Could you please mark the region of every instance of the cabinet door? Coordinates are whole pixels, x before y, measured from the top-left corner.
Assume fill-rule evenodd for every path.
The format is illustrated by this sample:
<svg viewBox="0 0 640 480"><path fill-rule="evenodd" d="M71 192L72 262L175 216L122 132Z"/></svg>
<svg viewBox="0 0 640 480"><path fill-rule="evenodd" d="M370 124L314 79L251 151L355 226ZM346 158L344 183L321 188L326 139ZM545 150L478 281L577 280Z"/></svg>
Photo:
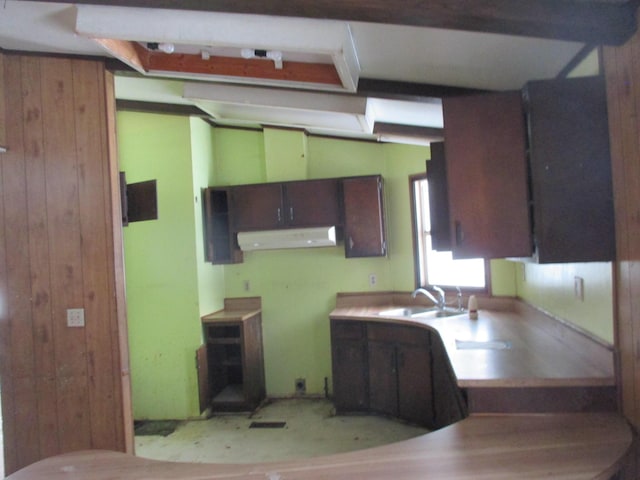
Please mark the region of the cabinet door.
<svg viewBox="0 0 640 480"><path fill-rule="evenodd" d="M395 344L391 343L372 341L370 340L368 346L369 372L369 384L370 390L369 401L371 410L377 412L394 416L398 416L398 384L396 354L396 349Z"/></svg>
<svg viewBox="0 0 640 480"><path fill-rule="evenodd" d="M267 230L281 227L284 223L282 185L278 183L260 184L236 186L231 189L233 222L235 231Z"/></svg>
<svg viewBox="0 0 640 480"><path fill-rule="evenodd" d="M430 229L432 246L433 249L439 251L451 251L450 217L447 182L446 164L444 146L444 142L435 142L430 144L431 158L427 163L427 171L429 202Z"/></svg>
<svg viewBox="0 0 640 480"><path fill-rule="evenodd" d="M503 93L444 98L443 103L444 125L446 137L445 148L451 222L452 249L454 258L496 258L530 256L532 252L531 232L529 214L526 157L525 144L526 140L524 114L520 92L508 92Z"/></svg>
<svg viewBox="0 0 640 480"><path fill-rule="evenodd" d="M344 222L345 228L344 236L346 257L361 257L382 256L386 255L386 247L384 217L382 177L378 176L356 177L343 179Z"/></svg>
<svg viewBox="0 0 640 480"><path fill-rule="evenodd" d="M237 247L230 223L229 200L229 189L211 187L203 190L204 220L204 226L206 239L205 246L206 249L205 254L207 260L214 264L225 264L242 262L242 253Z"/></svg>
<svg viewBox="0 0 640 480"><path fill-rule="evenodd" d="M365 411L369 408L368 393L367 347L366 342L365 325L359 322L331 320L332 367L334 404L338 412Z"/></svg>
<svg viewBox="0 0 640 480"><path fill-rule="evenodd" d="M526 87L528 117L530 128L530 152L536 257L539 262L564 262L609 261L615 259L615 248L613 200L610 160L606 92L603 77L588 77L574 79L532 82Z"/></svg>
<svg viewBox="0 0 640 480"><path fill-rule="evenodd" d="M367 356L366 345L361 341L338 340L334 342L332 348L334 405L338 412L361 411L368 409L367 386L367 372L366 368Z"/></svg>
<svg viewBox="0 0 640 480"><path fill-rule="evenodd" d="M406 420L427 426L433 426L433 410L431 360L429 346L399 345L397 352L398 374L398 416Z"/></svg>
<svg viewBox="0 0 640 480"><path fill-rule="evenodd" d="M338 178L285 183L285 190L286 205L284 214L288 226L299 227L332 226L342 224L340 217L339 186Z"/></svg>

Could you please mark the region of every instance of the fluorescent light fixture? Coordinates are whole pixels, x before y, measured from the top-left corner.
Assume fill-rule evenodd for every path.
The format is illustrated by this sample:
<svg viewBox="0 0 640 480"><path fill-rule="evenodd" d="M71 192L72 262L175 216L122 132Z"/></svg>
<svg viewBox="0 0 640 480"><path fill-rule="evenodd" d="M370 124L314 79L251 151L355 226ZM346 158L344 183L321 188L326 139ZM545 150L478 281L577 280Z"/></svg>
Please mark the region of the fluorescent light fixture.
<svg viewBox="0 0 640 480"><path fill-rule="evenodd" d="M323 247L336 245L335 227L326 227L295 229L285 229L251 232L242 232L238 233L238 243L242 251L248 251L278 249L301 248Z"/></svg>

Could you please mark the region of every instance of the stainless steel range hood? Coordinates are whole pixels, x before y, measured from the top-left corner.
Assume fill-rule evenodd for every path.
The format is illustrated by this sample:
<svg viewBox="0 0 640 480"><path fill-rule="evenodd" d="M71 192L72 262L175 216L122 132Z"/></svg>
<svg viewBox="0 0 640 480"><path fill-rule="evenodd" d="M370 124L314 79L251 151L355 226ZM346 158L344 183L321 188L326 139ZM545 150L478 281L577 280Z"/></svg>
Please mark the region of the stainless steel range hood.
<svg viewBox="0 0 640 480"><path fill-rule="evenodd" d="M240 249L244 251L298 248L303 248L335 246L336 242L335 226L329 227L308 228L294 229L285 229L251 232L239 232L237 236Z"/></svg>

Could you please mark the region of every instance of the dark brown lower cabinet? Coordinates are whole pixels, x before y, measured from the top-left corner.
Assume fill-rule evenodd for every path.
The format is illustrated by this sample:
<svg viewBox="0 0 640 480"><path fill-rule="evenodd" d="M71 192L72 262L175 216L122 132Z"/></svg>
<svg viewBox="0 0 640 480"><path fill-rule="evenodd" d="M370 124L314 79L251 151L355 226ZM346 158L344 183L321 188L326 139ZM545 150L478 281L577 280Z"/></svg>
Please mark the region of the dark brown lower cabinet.
<svg viewBox="0 0 640 480"><path fill-rule="evenodd" d="M262 341L261 315L257 314L245 320L209 323L203 323L206 345L206 365L208 385L200 390L208 392L211 411L249 411L255 409L265 397L265 384Z"/></svg>
<svg viewBox="0 0 640 480"><path fill-rule="evenodd" d="M331 326L331 333L333 374L334 403L336 410L340 412L350 412L367 411L369 407L367 364L366 323L362 322L350 322L332 321Z"/></svg>
<svg viewBox="0 0 640 480"><path fill-rule="evenodd" d="M357 411L367 411L395 417L430 428L434 427L434 396L431 370L432 364L430 341L430 332L419 328L367 322L331 320L334 404L338 413L345 413Z"/></svg>
<svg viewBox="0 0 640 480"><path fill-rule="evenodd" d="M433 400L430 347L430 333L419 328L370 323L367 328L368 343L370 406L372 411L389 415L426 426L433 425Z"/></svg>

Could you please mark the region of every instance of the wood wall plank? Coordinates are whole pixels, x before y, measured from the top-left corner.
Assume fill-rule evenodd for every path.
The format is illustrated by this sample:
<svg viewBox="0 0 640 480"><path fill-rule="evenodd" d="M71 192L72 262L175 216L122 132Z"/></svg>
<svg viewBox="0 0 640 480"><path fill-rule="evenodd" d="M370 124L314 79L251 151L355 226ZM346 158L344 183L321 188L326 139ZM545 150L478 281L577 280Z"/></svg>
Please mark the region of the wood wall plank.
<svg viewBox="0 0 640 480"><path fill-rule="evenodd" d="M109 161L104 164L106 181L104 185L105 196L111 199L110 203L104 205L112 234L108 237L110 258L113 269L109 268L110 282L115 287L115 301L112 305L111 317L115 320L112 324L112 345L118 349L113 358L114 364L113 371L118 373L120 381L116 383L122 402L116 402L117 410L117 418L123 418L123 422L118 424L118 434L117 441L118 445L124 445L124 450L129 453L134 454L134 427L128 345L126 307L126 293L124 269L122 218L119 184L119 168L117 158L116 123L116 103L113 73L104 71L106 123L105 127L107 151Z"/></svg>
<svg viewBox="0 0 640 480"><path fill-rule="evenodd" d="M78 172L75 139L76 124L74 120L73 82L71 68L71 60L63 59L43 58L41 62L42 80L44 87L42 91L42 113L46 127L44 133L44 141L46 152L46 185L48 212L48 234L51 259L51 276L56 280L52 286L52 306L56 349L57 377L86 376L86 354L84 330L80 328L67 328L66 323L66 309L71 308L81 308L83 303L81 249L78 186Z"/></svg>
<svg viewBox="0 0 640 480"><path fill-rule="evenodd" d="M104 139L105 132L103 120L104 114L103 78L96 62L73 60L75 112L76 121L85 128L76 129L76 150L78 157L79 175L78 179L81 235L85 318L86 322L87 366L90 384L90 402L92 445L96 448L106 448L114 443L116 432L112 421L114 400L114 379L112 375L105 375L112 367L113 350L111 337L110 306L112 296L99 295L98 293L112 291L108 280L109 258L107 254L108 220L105 214L104 206L108 201L104 194L104 172L102 159L107 158ZM101 115L96 115L88 106L97 103Z"/></svg>
<svg viewBox="0 0 640 480"><path fill-rule="evenodd" d="M5 92L4 69L4 56L0 54L0 147L6 147L6 134L5 130L7 115L5 109Z"/></svg>
<svg viewBox="0 0 640 480"><path fill-rule="evenodd" d="M9 55L0 53L0 97L0 118L4 107L10 116L6 124L7 142L13 147L0 157L0 297L0 365L6 474L42 458L78 449L101 448L125 451L133 451L133 429L129 390L124 392L122 377L127 338L124 308L124 272L121 264L116 272L116 258L122 257L122 245L114 240L123 233L112 217L113 206L119 199L115 150L108 138L115 133L115 123L107 118L106 99L113 99L113 82L106 83L104 66L101 62L48 57ZM70 308L85 308L86 328L67 328L66 311ZM128 373L128 360L123 371Z"/></svg>
<svg viewBox="0 0 640 480"><path fill-rule="evenodd" d="M24 148L26 183L26 192L28 200L27 220L29 233L28 249L31 290L32 333L34 338L34 360L39 434L38 438L41 456L49 456L58 453L57 416L57 404L49 400L52 387L55 387L55 351L51 310L50 265L47 231L47 212L43 128L41 110L41 86L40 63L36 57L25 57L20 60L22 71L22 81Z"/></svg>
<svg viewBox="0 0 640 480"><path fill-rule="evenodd" d="M616 218L617 255L616 270L616 337L619 354L619 379L623 413L636 428L640 428L640 294L640 218L640 118L640 33L636 33L630 41L619 47L608 47L603 49L604 68L607 84L612 167Z"/></svg>
<svg viewBox="0 0 640 480"><path fill-rule="evenodd" d="M8 293L9 289L6 247L6 236L8 229L5 221L4 188L0 188L0 249L0 302L0 382L2 389L2 401L3 431L5 437L14 438L16 434L16 427L14 415L15 406L14 397L14 388L11 374L12 370L11 329L9 310ZM14 442L3 441L5 468L10 471L15 470L17 463L17 452ZM5 66L4 55L0 54L0 81L4 82L0 90L0 116L5 119L5 95L9 90L5 80ZM6 175L3 158L0 158L0 186L4 186ZM4 134L4 122L2 128Z"/></svg>

